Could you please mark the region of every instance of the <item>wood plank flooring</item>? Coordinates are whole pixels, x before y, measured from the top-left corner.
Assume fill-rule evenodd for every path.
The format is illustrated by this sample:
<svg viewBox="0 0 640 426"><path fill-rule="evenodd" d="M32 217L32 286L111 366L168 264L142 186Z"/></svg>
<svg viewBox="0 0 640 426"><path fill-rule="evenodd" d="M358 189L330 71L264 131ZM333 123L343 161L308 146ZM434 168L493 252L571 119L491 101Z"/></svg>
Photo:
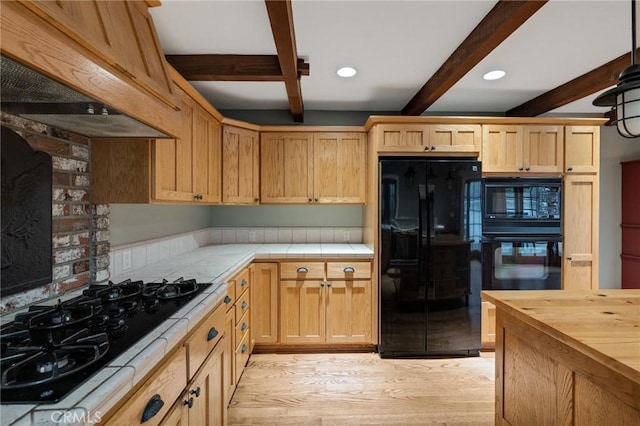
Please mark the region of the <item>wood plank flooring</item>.
<svg viewBox="0 0 640 426"><path fill-rule="evenodd" d="M382 359L375 353L357 353L353 354L260 354L252 355L230 403L228 425L419 425L436 424L459 425L492 425L494 420L494 354L471 358L433 359Z"/></svg>

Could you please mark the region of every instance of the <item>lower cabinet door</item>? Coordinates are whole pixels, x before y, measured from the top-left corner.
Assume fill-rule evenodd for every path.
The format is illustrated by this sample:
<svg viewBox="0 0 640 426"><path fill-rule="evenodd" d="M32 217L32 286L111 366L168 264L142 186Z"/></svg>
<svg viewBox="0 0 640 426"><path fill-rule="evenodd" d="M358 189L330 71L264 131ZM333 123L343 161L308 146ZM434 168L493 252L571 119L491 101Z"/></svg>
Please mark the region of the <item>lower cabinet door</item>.
<svg viewBox="0 0 640 426"><path fill-rule="evenodd" d="M326 284L326 290L328 295L326 299L326 341L330 343L366 343L371 342L371 301L371 280L347 280L345 281L331 281Z"/></svg>
<svg viewBox="0 0 640 426"><path fill-rule="evenodd" d="M308 280L282 280L280 286L280 343L321 343L325 341L325 327L324 282Z"/></svg>
<svg viewBox="0 0 640 426"><path fill-rule="evenodd" d="M208 425L213 426L226 424L227 409L224 365L225 367L225 356L229 356L225 350L225 346L220 342L211 353L201 369L191 383L184 395L183 402L188 408L188 413L189 425Z"/></svg>

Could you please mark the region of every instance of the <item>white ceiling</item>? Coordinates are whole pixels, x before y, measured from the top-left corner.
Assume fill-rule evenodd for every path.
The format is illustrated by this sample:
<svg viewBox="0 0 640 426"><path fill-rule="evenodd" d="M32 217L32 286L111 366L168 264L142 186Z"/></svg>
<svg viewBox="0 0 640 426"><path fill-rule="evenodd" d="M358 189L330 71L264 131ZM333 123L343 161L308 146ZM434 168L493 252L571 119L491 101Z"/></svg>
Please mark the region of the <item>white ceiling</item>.
<svg viewBox="0 0 640 426"><path fill-rule="evenodd" d="M497 2L495 1L409 1L389 0L377 1L293 0L292 5L298 56L310 63L310 75L300 78L305 110L400 111ZM629 0L551 0L430 107L425 113L502 113L618 57L631 49L631 5ZM277 54L264 0L224 1L163 0L161 6L150 9L165 54ZM284 82L191 82L217 109L289 109ZM606 112L606 108L592 106L591 102L598 93L556 109L551 113L589 114ZM351 79L342 79L334 73L342 65L353 65L359 73ZM493 68L507 70L506 78L495 81L484 81L482 75Z"/></svg>

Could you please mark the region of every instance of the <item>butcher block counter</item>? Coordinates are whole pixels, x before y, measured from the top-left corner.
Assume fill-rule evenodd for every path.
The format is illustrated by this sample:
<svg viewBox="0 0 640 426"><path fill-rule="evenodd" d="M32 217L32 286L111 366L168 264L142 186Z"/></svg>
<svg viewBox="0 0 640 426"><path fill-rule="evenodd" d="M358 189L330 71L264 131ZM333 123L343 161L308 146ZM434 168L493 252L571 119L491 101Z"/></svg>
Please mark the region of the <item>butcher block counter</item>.
<svg viewBox="0 0 640 426"><path fill-rule="evenodd" d="M482 298L496 305L496 425L519 425L542 424L567 425L640 425L640 290L565 290L561 291L483 291Z"/></svg>

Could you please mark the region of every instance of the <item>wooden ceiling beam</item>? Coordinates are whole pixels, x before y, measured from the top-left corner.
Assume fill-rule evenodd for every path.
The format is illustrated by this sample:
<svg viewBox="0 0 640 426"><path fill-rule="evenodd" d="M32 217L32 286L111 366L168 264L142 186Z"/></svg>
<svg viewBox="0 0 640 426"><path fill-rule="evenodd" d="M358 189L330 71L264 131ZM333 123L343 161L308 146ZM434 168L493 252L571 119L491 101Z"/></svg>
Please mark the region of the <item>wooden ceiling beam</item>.
<svg viewBox="0 0 640 426"><path fill-rule="evenodd" d="M611 61L524 103L507 111L504 115L509 116L531 117L539 115L557 108L605 89L616 84L622 70L631 65L631 51ZM636 54L640 53L640 48L636 50Z"/></svg>
<svg viewBox="0 0 640 426"><path fill-rule="evenodd" d="M265 0L267 10L275 43L280 66L289 102L291 113L295 122L302 122L304 118L304 109L301 91L300 78L297 66L298 62L292 9L290 0Z"/></svg>
<svg viewBox="0 0 640 426"><path fill-rule="evenodd" d="M423 86L401 111L402 115L420 115L427 109L486 56L542 7L546 4L548 0L528 0L522 1L500 0L435 73Z"/></svg>
<svg viewBox="0 0 640 426"><path fill-rule="evenodd" d="M244 55L222 54L200 54L198 55L164 55L168 62L188 81L285 81L283 76L277 55ZM309 64L302 59L297 59L297 72L302 76L309 76Z"/></svg>

